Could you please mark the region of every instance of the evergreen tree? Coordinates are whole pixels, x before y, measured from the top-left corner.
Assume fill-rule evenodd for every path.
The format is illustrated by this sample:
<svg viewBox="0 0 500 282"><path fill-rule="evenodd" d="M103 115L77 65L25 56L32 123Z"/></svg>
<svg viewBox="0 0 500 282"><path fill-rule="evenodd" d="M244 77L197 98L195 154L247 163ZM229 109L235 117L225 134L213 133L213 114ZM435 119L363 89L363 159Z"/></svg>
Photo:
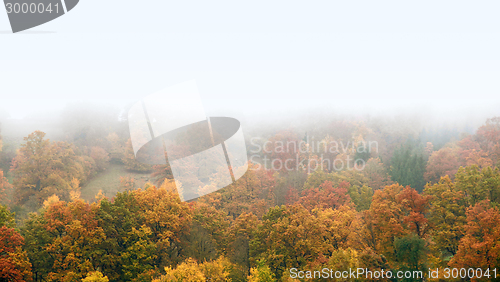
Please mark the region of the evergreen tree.
<svg viewBox="0 0 500 282"><path fill-rule="evenodd" d="M402 145L397 149L395 151L392 158L391 163L390 175L392 180L403 186L410 186L420 192L423 190L425 184L424 175L427 161L424 157L423 149L417 140L409 139L406 144Z"/></svg>

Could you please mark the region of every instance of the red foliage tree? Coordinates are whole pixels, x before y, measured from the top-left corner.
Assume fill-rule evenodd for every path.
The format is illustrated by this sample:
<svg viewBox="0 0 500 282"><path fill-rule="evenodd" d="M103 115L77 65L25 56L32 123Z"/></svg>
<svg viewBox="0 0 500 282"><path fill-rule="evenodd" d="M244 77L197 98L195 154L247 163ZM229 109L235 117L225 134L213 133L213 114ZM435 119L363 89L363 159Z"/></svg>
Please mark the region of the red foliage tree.
<svg viewBox="0 0 500 282"><path fill-rule="evenodd" d="M0 229L0 281L32 281L31 266L25 252L21 251L21 247L24 243L24 238L17 232L13 228L9 228L3 225Z"/></svg>
<svg viewBox="0 0 500 282"><path fill-rule="evenodd" d="M467 223L464 228L465 236L461 239L457 254L450 260L450 265L455 267L476 268L491 269L500 267L500 212L494 208L489 208L489 201L485 200L468 209L467 214Z"/></svg>
<svg viewBox="0 0 500 282"><path fill-rule="evenodd" d="M350 197L347 193L348 189L350 185L349 182L343 181L337 186L339 187L334 187L332 181L326 181L317 188L308 189L302 192L302 196L297 203L301 204L306 208L310 210L317 208L335 208L345 204L350 201Z"/></svg>

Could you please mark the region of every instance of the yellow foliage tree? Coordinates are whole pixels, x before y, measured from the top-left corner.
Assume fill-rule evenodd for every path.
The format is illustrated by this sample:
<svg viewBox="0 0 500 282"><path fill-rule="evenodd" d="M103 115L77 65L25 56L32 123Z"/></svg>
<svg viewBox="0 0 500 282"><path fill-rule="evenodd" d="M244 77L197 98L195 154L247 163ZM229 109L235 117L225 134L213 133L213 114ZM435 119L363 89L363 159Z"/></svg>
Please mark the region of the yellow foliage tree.
<svg viewBox="0 0 500 282"><path fill-rule="evenodd" d="M217 282L232 282L231 278L229 278L229 270L232 265L225 257L219 257L217 260L204 262L205 263L199 264L194 258L189 258L175 268L167 267L165 268L166 274L157 279L153 280L153 282L183 282L181 281L200 282L210 281Z"/></svg>
<svg viewBox="0 0 500 282"><path fill-rule="evenodd" d="M89 272L86 277L87 278L82 279L82 282L107 282L109 281L108 277L103 275L101 272L97 271L93 272Z"/></svg>

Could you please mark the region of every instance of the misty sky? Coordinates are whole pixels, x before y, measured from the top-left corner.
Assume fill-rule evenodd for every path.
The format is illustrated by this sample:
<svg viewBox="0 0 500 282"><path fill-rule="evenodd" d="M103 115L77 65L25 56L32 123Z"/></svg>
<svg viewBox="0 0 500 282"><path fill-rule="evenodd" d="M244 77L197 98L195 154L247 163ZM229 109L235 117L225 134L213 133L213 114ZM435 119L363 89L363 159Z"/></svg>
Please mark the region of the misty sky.
<svg viewBox="0 0 500 282"><path fill-rule="evenodd" d="M11 34L6 12L0 12L0 109L9 112L11 118L21 118L37 112L55 113L68 103L79 101L110 104L122 107L163 88L195 78L198 84L208 115L225 115L249 119L293 115L298 109L311 108L335 112L364 113L398 113L419 112L443 119L485 118L500 114L500 22L498 1L420 1L411 3L399 1L319 1L315 3L294 1L250 1L245 4L233 1L119 1L82 0L78 6L65 16L21 34Z"/></svg>

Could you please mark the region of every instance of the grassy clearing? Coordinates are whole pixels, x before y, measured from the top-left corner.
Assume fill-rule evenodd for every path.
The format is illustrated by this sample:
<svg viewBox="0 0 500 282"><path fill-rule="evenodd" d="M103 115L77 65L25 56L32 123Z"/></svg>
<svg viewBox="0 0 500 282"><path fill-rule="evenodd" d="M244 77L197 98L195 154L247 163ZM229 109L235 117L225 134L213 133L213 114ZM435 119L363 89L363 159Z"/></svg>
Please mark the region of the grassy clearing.
<svg viewBox="0 0 500 282"><path fill-rule="evenodd" d="M100 189L106 197L111 198L117 193L120 186L120 177L128 176L135 179L135 188L144 187L145 183L154 181L150 177L150 173L140 173L130 172L125 169L124 165L118 164L111 164L105 171L100 173L87 182L81 189L81 198L87 201L91 202L95 200L95 197L99 192Z"/></svg>

